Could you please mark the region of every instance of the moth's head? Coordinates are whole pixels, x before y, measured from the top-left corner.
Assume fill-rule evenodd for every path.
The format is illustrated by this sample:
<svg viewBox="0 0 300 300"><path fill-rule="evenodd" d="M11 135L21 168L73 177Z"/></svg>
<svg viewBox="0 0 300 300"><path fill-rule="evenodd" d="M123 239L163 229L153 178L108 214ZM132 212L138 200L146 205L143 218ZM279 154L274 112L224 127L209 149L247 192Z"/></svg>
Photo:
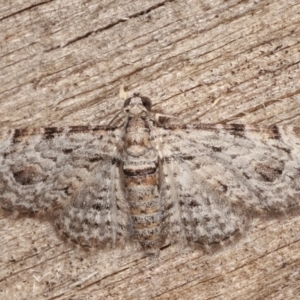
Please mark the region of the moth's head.
<svg viewBox="0 0 300 300"><path fill-rule="evenodd" d="M128 115L133 116L143 116L148 114L151 110L151 108L152 104L150 99L146 97L142 96L138 93L134 93L132 97L126 99L124 103L124 110Z"/></svg>

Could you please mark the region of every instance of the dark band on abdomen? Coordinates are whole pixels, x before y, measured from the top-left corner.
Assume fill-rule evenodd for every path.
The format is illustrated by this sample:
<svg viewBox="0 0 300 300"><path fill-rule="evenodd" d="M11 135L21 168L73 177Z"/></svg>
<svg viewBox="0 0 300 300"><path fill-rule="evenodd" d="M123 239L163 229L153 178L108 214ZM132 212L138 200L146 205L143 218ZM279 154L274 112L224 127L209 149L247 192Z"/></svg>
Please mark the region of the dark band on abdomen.
<svg viewBox="0 0 300 300"><path fill-rule="evenodd" d="M156 173L157 167L147 167L149 168L136 169L124 168L123 171L125 176L133 177L136 176L142 176Z"/></svg>

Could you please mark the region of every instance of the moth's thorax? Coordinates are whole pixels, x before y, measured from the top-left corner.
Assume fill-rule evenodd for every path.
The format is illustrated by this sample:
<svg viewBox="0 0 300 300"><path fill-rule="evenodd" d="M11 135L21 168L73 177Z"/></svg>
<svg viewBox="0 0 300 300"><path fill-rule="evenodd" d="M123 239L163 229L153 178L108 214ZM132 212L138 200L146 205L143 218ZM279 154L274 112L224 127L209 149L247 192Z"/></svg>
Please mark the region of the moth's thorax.
<svg viewBox="0 0 300 300"><path fill-rule="evenodd" d="M145 154L151 146L150 143L150 131L148 123L146 119L140 117L136 117L134 118L129 118L128 121L125 132L124 141L124 148L126 152L130 155L135 156L139 156Z"/></svg>

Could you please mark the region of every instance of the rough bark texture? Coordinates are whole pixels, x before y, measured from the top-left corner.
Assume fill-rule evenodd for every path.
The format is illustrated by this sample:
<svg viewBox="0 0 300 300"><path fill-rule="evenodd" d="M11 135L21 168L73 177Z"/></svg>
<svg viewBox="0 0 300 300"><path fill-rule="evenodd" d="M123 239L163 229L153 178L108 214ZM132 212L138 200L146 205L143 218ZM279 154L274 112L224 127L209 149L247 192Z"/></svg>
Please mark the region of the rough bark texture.
<svg viewBox="0 0 300 300"><path fill-rule="evenodd" d="M0 125L9 127L91 124L106 124L116 113L124 101L117 96L121 83L130 94L138 91L152 98L155 107L187 120L214 123L300 124L300 1L292 0L239 1L203 0L178 1L172 0L117 1L81 0L56 1L52 0L2 0L0 7ZM207 255L200 251L184 250L174 246L164 249L159 260L151 261L130 245L124 250L84 252L80 249L62 242L50 224L38 218L19 217L2 212L0 223L1 246L0 253L0 299L294 299L300 296L300 216L287 216L281 219L254 220L247 235L237 243L215 254Z"/></svg>

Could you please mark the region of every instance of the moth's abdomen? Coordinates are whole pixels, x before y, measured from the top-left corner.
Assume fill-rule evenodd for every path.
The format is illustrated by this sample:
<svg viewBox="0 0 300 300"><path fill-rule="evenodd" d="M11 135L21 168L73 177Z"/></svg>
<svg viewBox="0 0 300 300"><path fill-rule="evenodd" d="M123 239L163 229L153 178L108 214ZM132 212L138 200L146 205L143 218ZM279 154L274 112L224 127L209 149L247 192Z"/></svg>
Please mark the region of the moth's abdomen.
<svg viewBox="0 0 300 300"><path fill-rule="evenodd" d="M146 165L144 161L139 164L125 164L123 170L125 178L125 185L127 192L127 198L130 208L130 212L134 237L141 245L144 249L150 253L155 253L161 243L160 235L161 219L161 213L160 200L158 190L158 168L156 163L152 162Z"/></svg>

